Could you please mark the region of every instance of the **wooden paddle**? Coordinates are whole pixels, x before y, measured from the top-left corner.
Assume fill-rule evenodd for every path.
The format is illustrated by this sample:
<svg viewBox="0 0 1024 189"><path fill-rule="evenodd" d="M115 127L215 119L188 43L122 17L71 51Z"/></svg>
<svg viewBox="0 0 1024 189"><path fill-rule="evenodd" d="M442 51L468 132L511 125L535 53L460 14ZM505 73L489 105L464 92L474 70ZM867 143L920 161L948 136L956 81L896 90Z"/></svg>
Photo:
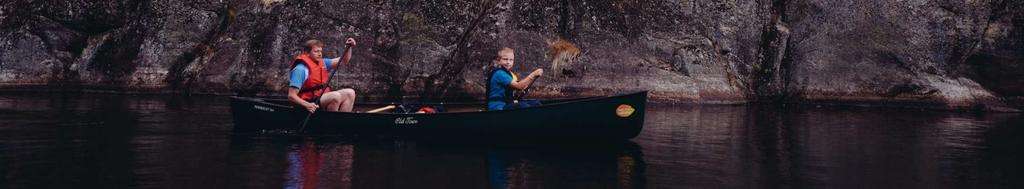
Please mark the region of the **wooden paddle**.
<svg viewBox="0 0 1024 189"><path fill-rule="evenodd" d="M522 94L518 96L517 96L515 100L522 100L530 91L530 90L535 82L541 78L543 76L538 76L532 80L530 84L524 89Z"/></svg>
<svg viewBox="0 0 1024 189"><path fill-rule="evenodd" d="M393 109L397 106L391 105L387 105L389 106L386 106L379 108L367 111L366 113L377 113Z"/></svg>
<svg viewBox="0 0 1024 189"><path fill-rule="evenodd" d="M305 132L304 131L304 129L308 123L308 121L311 117L316 111L315 109L314 112L310 112L305 118L303 121L301 127L300 125L299 133Z"/></svg>

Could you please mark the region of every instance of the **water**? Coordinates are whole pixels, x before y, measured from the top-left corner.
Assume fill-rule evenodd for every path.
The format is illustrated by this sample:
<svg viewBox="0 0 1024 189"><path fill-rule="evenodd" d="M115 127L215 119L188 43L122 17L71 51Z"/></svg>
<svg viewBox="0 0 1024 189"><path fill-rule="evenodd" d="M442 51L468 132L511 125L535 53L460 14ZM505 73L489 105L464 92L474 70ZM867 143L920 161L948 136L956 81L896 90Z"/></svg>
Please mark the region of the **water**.
<svg viewBox="0 0 1024 189"><path fill-rule="evenodd" d="M382 138L269 136L232 134L229 108L225 97L172 97L160 96L0 94L0 188L1023 188L1024 116L1017 114L990 114L984 115L904 109L889 109L758 105L736 106L649 106L647 123L642 134L628 142L536 144L505 144L486 142L444 142Z"/></svg>

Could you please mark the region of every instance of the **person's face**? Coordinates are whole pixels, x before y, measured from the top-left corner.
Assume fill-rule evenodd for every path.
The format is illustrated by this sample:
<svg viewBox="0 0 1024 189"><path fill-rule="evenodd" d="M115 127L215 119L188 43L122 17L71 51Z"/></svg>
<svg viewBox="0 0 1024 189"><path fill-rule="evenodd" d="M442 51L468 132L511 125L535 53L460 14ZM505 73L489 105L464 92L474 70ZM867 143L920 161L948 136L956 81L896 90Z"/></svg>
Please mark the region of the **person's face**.
<svg viewBox="0 0 1024 189"><path fill-rule="evenodd" d="M321 59L322 59L322 47L315 47L311 49L310 54L311 57L318 60Z"/></svg>
<svg viewBox="0 0 1024 189"><path fill-rule="evenodd" d="M512 69L512 68L514 64L514 54L512 53L499 53L498 60L498 65L505 68L506 69Z"/></svg>

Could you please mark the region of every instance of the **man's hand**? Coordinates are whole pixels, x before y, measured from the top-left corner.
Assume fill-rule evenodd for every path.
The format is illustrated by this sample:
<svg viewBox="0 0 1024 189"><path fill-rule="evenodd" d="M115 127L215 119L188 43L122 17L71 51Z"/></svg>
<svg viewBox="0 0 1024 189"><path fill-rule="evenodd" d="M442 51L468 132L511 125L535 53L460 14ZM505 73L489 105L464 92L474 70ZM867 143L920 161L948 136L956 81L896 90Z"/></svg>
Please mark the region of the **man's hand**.
<svg viewBox="0 0 1024 189"><path fill-rule="evenodd" d="M356 45L356 42L354 38L347 38L345 43L345 47L343 51L342 52L342 57L334 59L332 59L332 62L337 62L332 65L332 69L334 69L338 67L338 65L344 64L348 65L350 61L352 56L353 47L357 46Z"/></svg>
<svg viewBox="0 0 1024 189"><path fill-rule="evenodd" d="M308 102L303 105L310 113L314 113L318 107L319 106L313 103L308 103Z"/></svg>
<svg viewBox="0 0 1024 189"><path fill-rule="evenodd" d="M356 44L356 40L353 38L347 38L345 44L346 48L354 47L358 44Z"/></svg>

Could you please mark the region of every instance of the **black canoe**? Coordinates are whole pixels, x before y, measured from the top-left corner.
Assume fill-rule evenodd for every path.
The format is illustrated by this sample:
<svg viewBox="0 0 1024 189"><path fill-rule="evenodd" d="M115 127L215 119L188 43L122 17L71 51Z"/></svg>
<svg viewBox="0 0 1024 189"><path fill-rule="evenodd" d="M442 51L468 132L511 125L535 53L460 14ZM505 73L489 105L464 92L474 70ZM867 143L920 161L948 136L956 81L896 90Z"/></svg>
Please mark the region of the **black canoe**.
<svg viewBox="0 0 1024 189"><path fill-rule="evenodd" d="M484 111L484 104L445 104L451 111L439 113L361 113L357 111L352 113L319 111L311 116L304 131L308 134L366 134L409 135L433 137L528 137L573 139L580 138L627 139L637 136L643 128L647 91L641 91L627 94L612 96L542 101L544 105L519 109L492 111ZM231 97L231 105L235 132L257 132L280 131L287 133L297 131L308 114L304 109L299 109L284 99L270 99L243 97ZM374 106L357 104L357 107Z"/></svg>

